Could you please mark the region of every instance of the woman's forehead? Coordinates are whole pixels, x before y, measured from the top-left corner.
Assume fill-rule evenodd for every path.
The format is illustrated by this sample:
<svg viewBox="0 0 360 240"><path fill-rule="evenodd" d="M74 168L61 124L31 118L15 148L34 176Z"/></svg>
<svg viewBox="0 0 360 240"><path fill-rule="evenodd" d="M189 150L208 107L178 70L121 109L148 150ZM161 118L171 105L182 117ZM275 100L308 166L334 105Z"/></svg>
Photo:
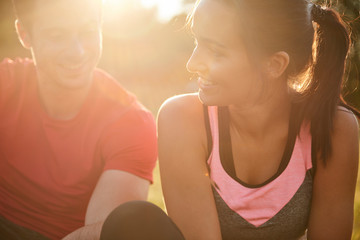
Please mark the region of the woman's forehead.
<svg viewBox="0 0 360 240"><path fill-rule="evenodd" d="M241 35L240 29L241 29L238 12L234 10L231 6L221 1L217 0L201 0L197 6L194 12L192 21L191 26L191 30L196 37L200 37L213 38L223 40L226 38L226 40L238 40Z"/></svg>

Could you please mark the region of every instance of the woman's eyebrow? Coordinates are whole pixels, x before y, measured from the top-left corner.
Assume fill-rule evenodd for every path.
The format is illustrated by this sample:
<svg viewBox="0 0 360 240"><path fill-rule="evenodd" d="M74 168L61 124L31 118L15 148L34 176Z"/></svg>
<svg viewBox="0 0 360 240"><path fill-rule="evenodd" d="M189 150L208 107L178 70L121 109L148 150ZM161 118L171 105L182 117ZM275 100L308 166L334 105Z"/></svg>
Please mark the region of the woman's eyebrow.
<svg viewBox="0 0 360 240"><path fill-rule="evenodd" d="M199 40L208 44L215 45L217 47L225 49L226 47L226 46L220 43L215 40L209 38L203 37L199 37Z"/></svg>
<svg viewBox="0 0 360 240"><path fill-rule="evenodd" d="M208 44L214 45L220 48L224 48L225 50L226 46L223 44L222 44L215 40L210 38L201 36L202 35L198 36L195 32L193 26L190 29L190 33L191 37L195 38L195 39L199 40Z"/></svg>

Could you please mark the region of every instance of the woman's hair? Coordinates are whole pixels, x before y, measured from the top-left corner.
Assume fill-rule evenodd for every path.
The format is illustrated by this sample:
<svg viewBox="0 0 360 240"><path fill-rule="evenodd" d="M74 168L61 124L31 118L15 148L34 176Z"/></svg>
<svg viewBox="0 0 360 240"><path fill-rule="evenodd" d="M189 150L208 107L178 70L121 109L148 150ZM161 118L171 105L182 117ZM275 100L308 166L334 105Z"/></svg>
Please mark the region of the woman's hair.
<svg viewBox="0 0 360 240"><path fill-rule="evenodd" d="M297 114L295 126L298 134L303 120L311 122L312 150L316 159L317 153L325 164L332 152L331 138L334 116L338 106L345 103L341 96L341 91L345 68L345 62L350 48L350 39L348 31L337 12L329 8L317 5L305 0L215 0L221 1L234 7L239 14L239 21L242 33L242 37L250 60L256 68L257 60L265 56L269 56L279 51L286 51L290 57L289 65L285 72L289 87L296 91L291 91L293 104ZM193 20L193 13L188 16L188 24Z"/></svg>

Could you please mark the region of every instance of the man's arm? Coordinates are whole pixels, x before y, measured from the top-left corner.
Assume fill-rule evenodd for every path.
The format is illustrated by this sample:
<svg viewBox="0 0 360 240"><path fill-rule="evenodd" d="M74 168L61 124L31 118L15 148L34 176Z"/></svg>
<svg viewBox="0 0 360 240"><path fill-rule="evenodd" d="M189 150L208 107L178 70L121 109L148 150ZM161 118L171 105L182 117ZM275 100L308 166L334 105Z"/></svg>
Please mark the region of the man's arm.
<svg viewBox="0 0 360 240"><path fill-rule="evenodd" d="M66 236L63 240L81 239L92 240L99 240L102 226L106 218L110 213L114 209L121 204L133 200L146 200L147 198L149 186L149 181L126 172L118 170L106 170L101 176L94 191L89 203L85 219L85 227L80 228Z"/></svg>

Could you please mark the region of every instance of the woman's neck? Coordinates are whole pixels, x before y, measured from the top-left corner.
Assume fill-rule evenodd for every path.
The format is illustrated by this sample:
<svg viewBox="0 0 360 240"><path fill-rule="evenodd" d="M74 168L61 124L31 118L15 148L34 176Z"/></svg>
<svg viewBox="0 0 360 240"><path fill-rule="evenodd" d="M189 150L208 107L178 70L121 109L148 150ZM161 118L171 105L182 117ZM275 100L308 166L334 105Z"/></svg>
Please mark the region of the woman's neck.
<svg viewBox="0 0 360 240"><path fill-rule="evenodd" d="M234 129L238 132L243 136L249 137L255 139L262 139L266 136L270 135L276 131L283 130L287 131L289 121L291 106L291 101L290 96L287 91L282 94L274 94L258 101L258 102L250 104L236 105L229 105L229 111L230 123Z"/></svg>

